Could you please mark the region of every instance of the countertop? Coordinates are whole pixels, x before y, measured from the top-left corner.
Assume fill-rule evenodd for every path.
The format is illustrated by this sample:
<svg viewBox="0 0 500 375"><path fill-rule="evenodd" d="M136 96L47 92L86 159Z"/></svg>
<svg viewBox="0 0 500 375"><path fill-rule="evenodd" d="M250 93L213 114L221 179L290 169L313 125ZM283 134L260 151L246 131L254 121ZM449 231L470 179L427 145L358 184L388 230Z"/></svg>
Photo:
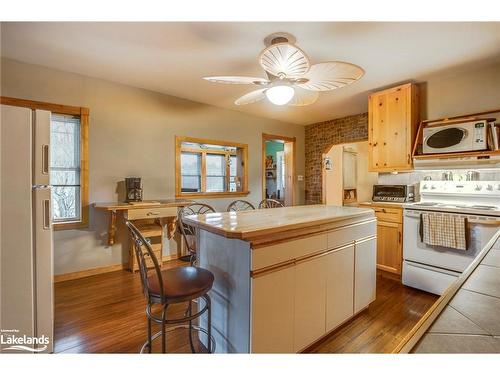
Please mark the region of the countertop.
<svg viewBox="0 0 500 375"><path fill-rule="evenodd" d="M374 217L373 210L364 208L320 205L306 205L304 206L295 206L279 208L260 209L247 211L233 212L213 213L202 215L193 215L185 218L186 223L205 230L230 238L248 239L260 236L305 228L355 218L364 218L369 219Z"/></svg>
<svg viewBox="0 0 500 375"><path fill-rule="evenodd" d="M358 204L361 206L374 206L378 207L395 208L403 208L403 205L406 203L394 202L381 202L369 201L365 201L367 202L362 202Z"/></svg>
<svg viewBox="0 0 500 375"><path fill-rule="evenodd" d="M456 281L445 292L417 324L396 350L398 353L500 353L500 229L472 263Z"/></svg>

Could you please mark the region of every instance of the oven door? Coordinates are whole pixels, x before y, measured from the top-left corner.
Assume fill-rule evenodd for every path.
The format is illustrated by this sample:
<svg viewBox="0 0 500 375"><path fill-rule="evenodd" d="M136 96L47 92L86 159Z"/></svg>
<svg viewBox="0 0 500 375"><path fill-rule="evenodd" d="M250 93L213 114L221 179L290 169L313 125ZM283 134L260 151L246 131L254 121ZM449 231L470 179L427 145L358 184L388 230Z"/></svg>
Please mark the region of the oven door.
<svg viewBox="0 0 500 375"><path fill-rule="evenodd" d="M404 209L404 229L403 256L404 260L456 272L463 272L498 230L498 225L488 225L476 223L469 223L468 227L469 233L469 248L465 251L441 247L427 245L421 241L419 233L420 219L420 214L430 211L425 211L413 209ZM464 215L467 219L492 220L498 221L498 217L485 216L481 215Z"/></svg>
<svg viewBox="0 0 500 375"><path fill-rule="evenodd" d="M424 128L423 151L424 154L459 152L471 151L473 148L474 138L473 140L474 135L472 129L466 124L459 125L454 125Z"/></svg>

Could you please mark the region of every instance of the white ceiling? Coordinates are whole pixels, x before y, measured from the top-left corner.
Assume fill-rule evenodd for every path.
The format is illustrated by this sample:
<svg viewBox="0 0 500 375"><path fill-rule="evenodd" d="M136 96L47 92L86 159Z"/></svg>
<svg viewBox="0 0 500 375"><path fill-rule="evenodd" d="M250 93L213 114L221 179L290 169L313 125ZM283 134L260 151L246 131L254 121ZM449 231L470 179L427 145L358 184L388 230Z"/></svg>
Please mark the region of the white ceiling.
<svg viewBox="0 0 500 375"><path fill-rule="evenodd" d="M299 124L307 124L367 111L367 93L377 88L408 80L420 81L442 70L463 69L464 65L496 59L500 56L500 23L309 23L294 23L2 23L1 36L1 54L5 57L147 89L225 108ZM345 88L320 94L318 102L306 107L276 107L265 101L244 106L233 105L236 98L252 90L253 86L213 84L200 78L209 75L251 75L264 77L264 73L258 64L257 56L264 47L263 40L269 33L285 31L293 34L297 39L297 45L306 51L313 63L330 60L348 61L363 67L367 73L361 80Z"/></svg>

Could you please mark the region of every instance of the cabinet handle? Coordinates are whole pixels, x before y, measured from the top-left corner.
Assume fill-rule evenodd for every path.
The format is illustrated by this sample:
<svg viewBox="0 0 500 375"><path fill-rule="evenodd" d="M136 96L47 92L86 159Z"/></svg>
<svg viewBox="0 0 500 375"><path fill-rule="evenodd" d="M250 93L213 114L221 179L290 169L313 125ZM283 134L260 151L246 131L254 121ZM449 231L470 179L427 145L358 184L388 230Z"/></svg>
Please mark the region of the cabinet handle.
<svg viewBox="0 0 500 375"><path fill-rule="evenodd" d="M374 147L377 146L378 142L375 142L373 145Z"/></svg>
<svg viewBox="0 0 500 375"><path fill-rule="evenodd" d="M411 160L410 162L410 154L407 154L407 164L410 164Z"/></svg>
<svg viewBox="0 0 500 375"><path fill-rule="evenodd" d="M400 230L398 233L398 239L400 245L402 242L402 233Z"/></svg>
<svg viewBox="0 0 500 375"><path fill-rule="evenodd" d="M150 216L157 216L160 214L157 212L150 212L152 211L149 212L145 215Z"/></svg>
<svg viewBox="0 0 500 375"><path fill-rule="evenodd" d="M382 209L374 209L375 212L379 212L386 213L386 211L383 207Z"/></svg>

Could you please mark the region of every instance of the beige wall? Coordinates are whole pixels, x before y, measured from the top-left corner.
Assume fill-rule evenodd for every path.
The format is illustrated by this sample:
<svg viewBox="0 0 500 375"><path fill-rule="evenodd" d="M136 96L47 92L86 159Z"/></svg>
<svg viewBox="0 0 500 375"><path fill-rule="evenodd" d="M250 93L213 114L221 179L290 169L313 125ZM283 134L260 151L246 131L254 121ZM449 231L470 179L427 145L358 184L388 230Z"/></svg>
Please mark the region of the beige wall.
<svg viewBox="0 0 500 375"><path fill-rule="evenodd" d="M89 149L89 167L90 203L117 200L117 182L128 176L135 175L143 177L144 199L170 198L174 196L174 135L181 135L247 143L249 147L249 189L252 193L246 198L256 204L261 198L261 136L262 132L297 137L297 175L304 175L304 127L257 117L160 94L149 91L6 59L2 59L1 74L1 95L90 108ZM107 223L105 215L90 208L90 227L86 230L59 231L55 233L55 273L59 274L125 262L128 257L124 227L120 228L119 243L109 247L105 246ZM296 181L296 204L304 204L304 186L302 181ZM222 211L232 199L211 199L205 201Z"/></svg>

